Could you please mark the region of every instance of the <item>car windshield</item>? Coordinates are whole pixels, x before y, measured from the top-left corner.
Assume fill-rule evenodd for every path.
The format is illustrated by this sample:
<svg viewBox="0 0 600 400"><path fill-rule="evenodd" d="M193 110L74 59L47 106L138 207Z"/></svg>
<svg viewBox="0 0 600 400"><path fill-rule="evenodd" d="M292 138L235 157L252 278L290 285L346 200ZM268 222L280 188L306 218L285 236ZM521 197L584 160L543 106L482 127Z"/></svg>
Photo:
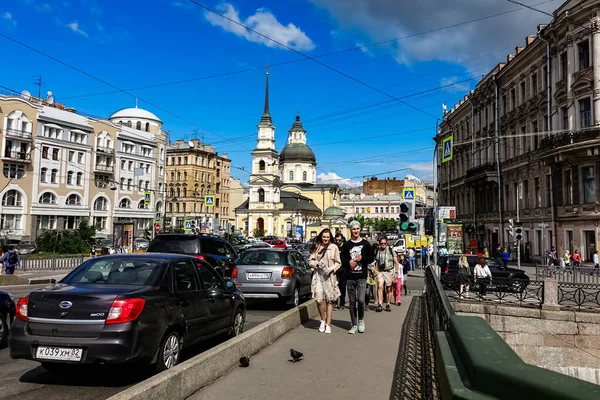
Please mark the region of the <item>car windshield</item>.
<svg viewBox="0 0 600 400"><path fill-rule="evenodd" d="M191 254L196 254L200 253L199 242L195 236L187 235L171 235L173 236L156 237L150 244L147 251L150 252L172 253Z"/></svg>
<svg viewBox="0 0 600 400"><path fill-rule="evenodd" d="M149 285L160 271L164 261L156 259L109 256L90 260L82 264L71 274L61 281L62 283L79 285L84 284L123 285L144 286Z"/></svg>
<svg viewBox="0 0 600 400"><path fill-rule="evenodd" d="M243 265L286 265L286 253L282 252L274 251L245 251L242 255L238 264Z"/></svg>

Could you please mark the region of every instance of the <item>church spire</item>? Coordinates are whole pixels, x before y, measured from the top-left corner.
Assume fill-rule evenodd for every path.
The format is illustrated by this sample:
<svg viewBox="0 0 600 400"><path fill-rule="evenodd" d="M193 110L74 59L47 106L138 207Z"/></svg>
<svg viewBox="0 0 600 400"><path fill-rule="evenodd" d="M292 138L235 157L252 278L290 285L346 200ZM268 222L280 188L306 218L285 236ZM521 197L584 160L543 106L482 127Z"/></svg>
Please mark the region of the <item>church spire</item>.
<svg viewBox="0 0 600 400"><path fill-rule="evenodd" d="M269 88L268 79L269 75L268 68L268 64L266 67L266 80L265 95L264 106L264 110L263 114L261 118L261 123L273 124L272 123L272 119L270 115L269 106Z"/></svg>

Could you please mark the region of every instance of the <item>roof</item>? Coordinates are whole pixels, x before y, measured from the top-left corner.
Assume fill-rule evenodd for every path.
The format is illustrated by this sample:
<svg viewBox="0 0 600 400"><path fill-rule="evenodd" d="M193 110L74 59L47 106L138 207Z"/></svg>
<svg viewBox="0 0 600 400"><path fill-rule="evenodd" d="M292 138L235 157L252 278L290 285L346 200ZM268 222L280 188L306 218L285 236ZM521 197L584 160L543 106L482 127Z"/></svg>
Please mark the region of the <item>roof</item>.
<svg viewBox="0 0 600 400"><path fill-rule="evenodd" d="M279 158L279 162L282 163L286 161L293 161L308 162L316 164L316 158L311 148L305 144L301 143L290 143L284 147L280 154Z"/></svg>
<svg viewBox="0 0 600 400"><path fill-rule="evenodd" d="M118 111L113 114L109 118L110 120L115 119L120 119L118 118L125 119L129 118L138 119L143 119L152 120L161 123L163 122L154 114L146 110L137 107L135 108L125 108Z"/></svg>
<svg viewBox="0 0 600 400"><path fill-rule="evenodd" d="M339 207L335 206L330 206L324 211L323 216L324 219L331 219L344 218L346 214L344 210Z"/></svg>
<svg viewBox="0 0 600 400"><path fill-rule="evenodd" d="M314 203L311 199L305 196L298 194L281 190L280 195L280 201L283 205L282 211L303 211L320 213L321 211ZM235 208L235 210L248 210L249 199L246 199L241 205Z"/></svg>
<svg viewBox="0 0 600 400"><path fill-rule="evenodd" d="M74 125L78 125L83 127L92 128L89 118L69 111L61 110L57 108L47 106L43 106L40 114L40 118L44 119L45 118L68 123Z"/></svg>

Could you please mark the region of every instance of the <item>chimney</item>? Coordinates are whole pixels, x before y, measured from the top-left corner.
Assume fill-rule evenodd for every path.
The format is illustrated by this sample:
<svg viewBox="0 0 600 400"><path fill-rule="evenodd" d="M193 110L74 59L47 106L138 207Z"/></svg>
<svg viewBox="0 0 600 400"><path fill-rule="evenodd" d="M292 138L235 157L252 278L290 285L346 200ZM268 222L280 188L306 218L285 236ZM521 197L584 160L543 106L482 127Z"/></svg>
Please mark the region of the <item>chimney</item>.
<svg viewBox="0 0 600 400"><path fill-rule="evenodd" d="M507 57L507 63L511 61L513 58L514 60L515 55L513 54L509 54Z"/></svg>
<svg viewBox="0 0 600 400"><path fill-rule="evenodd" d="M523 50L524 50L524 47L522 46L517 46L515 49L515 53L518 54Z"/></svg>
<svg viewBox="0 0 600 400"><path fill-rule="evenodd" d="M537 27L537 32L538 34L549 25L545 24L539 24Z"/></svg>
<svg viewBox="0 0 600 400"><path fill-rule="evenodd" d="M464 100L462 99L460 99L459 104L459 106L463 104L464 102Z"/></svg>
<svg viewBox="0 0 600 400"><path fill-rule="evenodd" d="M526 45L529 45L530 44L535 40L535 36L531 35L528 35L526 38Z"/></svg>

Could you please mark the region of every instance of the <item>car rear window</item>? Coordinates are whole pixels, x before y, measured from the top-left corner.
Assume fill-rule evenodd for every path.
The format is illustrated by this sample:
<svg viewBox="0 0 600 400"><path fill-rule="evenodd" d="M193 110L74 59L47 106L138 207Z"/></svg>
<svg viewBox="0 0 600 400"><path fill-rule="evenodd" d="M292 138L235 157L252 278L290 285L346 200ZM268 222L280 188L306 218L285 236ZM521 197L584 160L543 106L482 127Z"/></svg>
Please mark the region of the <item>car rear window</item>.
<svg viewBox="0 0 600 400"><path fill-rule="evenodd" d="M237 264L244 265L288 265L287 260L286 253L282 252L270 251L246 251L242 253L240 260Z"/></svg>
<svg viewBox="0 0 600 400"><path fill-rule="evenodd" d="M110 256L101 258L92 259L82 264L71 274L66 277L62 282L68 284L79 284L127 285L140 286L145 286L154 281L156 275L159 274L164 261L157 259L133 259L129 257Z"/></svg>
<svg viewBox="0 0 600 400"><path fill-rule="evenodd" d="M157 237L151 242L147 250L149 252L173 253L188 254L199 254L201 251L199 241L195 236L187 235L173 235L166 237Z"/></svg>

